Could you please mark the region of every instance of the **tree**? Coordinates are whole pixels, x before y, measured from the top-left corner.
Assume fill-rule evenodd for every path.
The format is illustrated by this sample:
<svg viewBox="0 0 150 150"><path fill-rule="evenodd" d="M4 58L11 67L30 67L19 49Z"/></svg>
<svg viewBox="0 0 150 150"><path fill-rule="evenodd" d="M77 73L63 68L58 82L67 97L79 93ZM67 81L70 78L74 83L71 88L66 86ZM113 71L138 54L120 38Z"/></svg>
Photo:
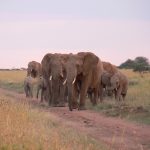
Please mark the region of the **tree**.
<svg viewBox="0 0 150 150"><path fill-rule="evenodd" d="M129 59L123 63L119 66L119 68L132 69L134 68L135 64L135 62L133 60Z"/></svg>
<svg viewBox="0 0 150 150"><path fill-rule="evenodd" d="M129 59L120 65L119 68L132 69L134 70L132 71L138 72L142 75L140 76L143 76L143 72L146 71L150 71L150 64L148 58L140 56L138 57L137 57L133 60Z"/></svg>
<svg viewBox="0 0 150 150"><path fill-rule="evenodd" d="M136 57L134 61L135 63L135 65L133 69L135 71L141 72L140 73L144 71L148 71L146 70L150 67L149 60L145 57Z"/></svg>

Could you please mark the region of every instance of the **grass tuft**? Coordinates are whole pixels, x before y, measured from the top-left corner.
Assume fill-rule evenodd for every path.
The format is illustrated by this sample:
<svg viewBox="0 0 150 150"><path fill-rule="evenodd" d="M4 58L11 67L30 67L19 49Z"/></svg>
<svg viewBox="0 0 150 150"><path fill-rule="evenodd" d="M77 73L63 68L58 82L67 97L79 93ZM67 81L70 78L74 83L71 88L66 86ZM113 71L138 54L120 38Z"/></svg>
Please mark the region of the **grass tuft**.
<svg viewBox="0 0 150 150"><path fill-rule="evenodd" d="M16 102L12 97L4 95L1 95L0 100L0 150L29 150L48 150L46 149L53 150L77 150L75 149L81 150L85 149L90 150L97 150L102 149L100 150L105 150L106 148L101 144L93 139L74 131L73 129L69 128L67 128L64 126L59 122L57 120L54 116L47 112L42 112L38 109L34 108L34 110L28 103Z"/></svg>

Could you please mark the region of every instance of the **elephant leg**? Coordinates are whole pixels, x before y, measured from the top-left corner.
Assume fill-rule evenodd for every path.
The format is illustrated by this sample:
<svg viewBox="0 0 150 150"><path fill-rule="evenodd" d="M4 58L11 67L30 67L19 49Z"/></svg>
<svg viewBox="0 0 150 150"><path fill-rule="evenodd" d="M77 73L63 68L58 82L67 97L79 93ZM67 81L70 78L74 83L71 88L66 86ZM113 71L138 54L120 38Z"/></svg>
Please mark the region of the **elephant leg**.
<svg viewBox="0 0 150 150"><path fill-rule="evenodd" d="M46 91L47 95L48 105L51 106L52 102L52 84L50 80L48 79L50 78L46 78Z"/></svg>
<svg viewBox="0 0 150 150"><path fill-rule="evenodd" d="M115 99L117 99L117 90L115 88L114 93L115 95Z"/></svg>
<svg viewBox="0 0 150 150"><path fill-rule="evenodd" d="M29 89L31 99L33 97L33 93L32 90L33 92L31 85Z"/></svg>
<svg viewBox="0 0 150 150"><path fill-rule="evenodd" d="M28 97L27 88L26 84L24 87L24 92L25 90L26 97Z"/></svg>
<svg viewBox="0 0 150 150"><path fill-rule="evenodd" d="M52 106L57 106L59 103L59 97L60 91L59 86L60 88L59 83L59 81L57 80L53 80L52 85Z"/></svg>
<svg viewBox="0 0 150 150"><path fill-rule="evenodd" d="M79 110L85 110L86 109L85 106L86 96L89 84L88 80L89 82L89 78L88 77L84 77L81 87L80 97Z"/></svg>
<svg viewBox="0 0 150 150"><path fill-rule="evenodd" d="M97 91L99 94L100 102L104 101L103 100L103 96L104 92L103 85L99 85L99 91Z"/></svg>
<svg viewBox="0 0 150 150"><path fill-rule="evenodd" d="M64 95L65 93L64 97L64 101L67 102L68 102L68 89L66 85L65 87L65 91Z"/></svg>
<svg viewBox="0 0 150 150"><path fill-rule="evenodd" d="M41 102L43 102L44 90L42 87L41 92Z"/></svg>
<svg viewBox="0 0 150 150"><path fill-rule="evenodd" d="M118 101L118 103L121 99L120 95L121 97L121 88L119 88L118 90L117 88L116 99Z"/></svg>
<svg viewBox="0 0 150 150"><path fill-rule="evenodd" d="M27 87L27 97L31 96L30 95L30 90L28 85Z"/></svg>
<svg viewBox="0 0 150 150"><path fill-rule="evenodd" d="M126 94L123 93L122 96L124 102L125 100Z"/></svg>
<svg viewBox="0 0 150 150"><path fill-rule="evenodd" d="M59 105L63 107L65 106L65 84L64 86L61 82L60 84L60 88L59 97Z"/></svg>
<svg viewBox="0 0 150 150"><path fill-rule="evenodd" d="M97 105L98 97L98 88L95 88L93 92L94 92L93 105Z"/></svg>
<svg viewBox="0 0 150 150"><path fill-rule="evenodd" d="M36 96L38 100L39 90L40 92L40 87L38 86L37 91L37 95Z"/></svg>
<svg viewBox="0 0 150 150"><path fill-rule="evenodd" d="M93 102L93 93L94 92L90 91L88 93L88 97L90 100L92 104Z"/></svg>

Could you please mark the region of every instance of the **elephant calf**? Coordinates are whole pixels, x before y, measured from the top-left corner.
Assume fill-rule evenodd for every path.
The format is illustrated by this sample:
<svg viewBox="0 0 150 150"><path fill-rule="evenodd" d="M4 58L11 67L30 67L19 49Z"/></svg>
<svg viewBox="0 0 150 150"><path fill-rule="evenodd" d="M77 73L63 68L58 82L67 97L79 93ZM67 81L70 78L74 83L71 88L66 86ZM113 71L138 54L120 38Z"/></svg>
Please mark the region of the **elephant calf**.
<svg viewBox="0 0 150 150"><path fill-rule="evenodd" d="M128 81L127 77L121 72L119 71L113 75L110 80L110 85L107 90L109 91L110 89L111 91L114 90L115 92L115 99L119 101L122 100L124 100L127 93L128 87Z"/></svg>
<svg viewBox="0 0 150 150"><path fill-rule="evenodd" d="M46 91L47 87L46 83L46 79L45 79L41 76L38 81L37 90L37 98L38 100L38 96L41 89L41 102L43 102L43 97L46 101Z"/></svg>
<svg viewBox="0 0 150 150"><path fill-rule="evenodd" d="M33 95L33 86L32 77L31 76L27 76L24 81L24 89L26 96L27 97L31 97L32 99Z"/></svg>

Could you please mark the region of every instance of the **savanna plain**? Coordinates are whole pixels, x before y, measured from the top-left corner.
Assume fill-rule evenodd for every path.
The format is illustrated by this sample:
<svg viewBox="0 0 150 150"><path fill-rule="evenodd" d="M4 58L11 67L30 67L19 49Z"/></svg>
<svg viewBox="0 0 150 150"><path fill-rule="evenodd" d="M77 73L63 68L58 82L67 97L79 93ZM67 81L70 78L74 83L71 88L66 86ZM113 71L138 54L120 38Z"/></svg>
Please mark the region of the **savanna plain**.
<svg viewBox="0 0 150 150"><path fill-rule="evenodd" d="M125 102L121 103L117 103L113 97L105 97L102 103L99 102L97 106L93 106L87 98L87 110L81 111L76 110L72 112L70 112L67 106L63 108L57 107L50 108L46 103L42 104L35 98L36 92L36 80L34 80L34 98L26 98L24 93L23 82L26 75L26 71L0 71L0 150L112 150L139 150L150 150L150 91L149 93L150 85L150 73L145 73L142 78L138 73L136 73L131 70L120 70L125 74L126 74L129 80L129 87Z"/></svg>

